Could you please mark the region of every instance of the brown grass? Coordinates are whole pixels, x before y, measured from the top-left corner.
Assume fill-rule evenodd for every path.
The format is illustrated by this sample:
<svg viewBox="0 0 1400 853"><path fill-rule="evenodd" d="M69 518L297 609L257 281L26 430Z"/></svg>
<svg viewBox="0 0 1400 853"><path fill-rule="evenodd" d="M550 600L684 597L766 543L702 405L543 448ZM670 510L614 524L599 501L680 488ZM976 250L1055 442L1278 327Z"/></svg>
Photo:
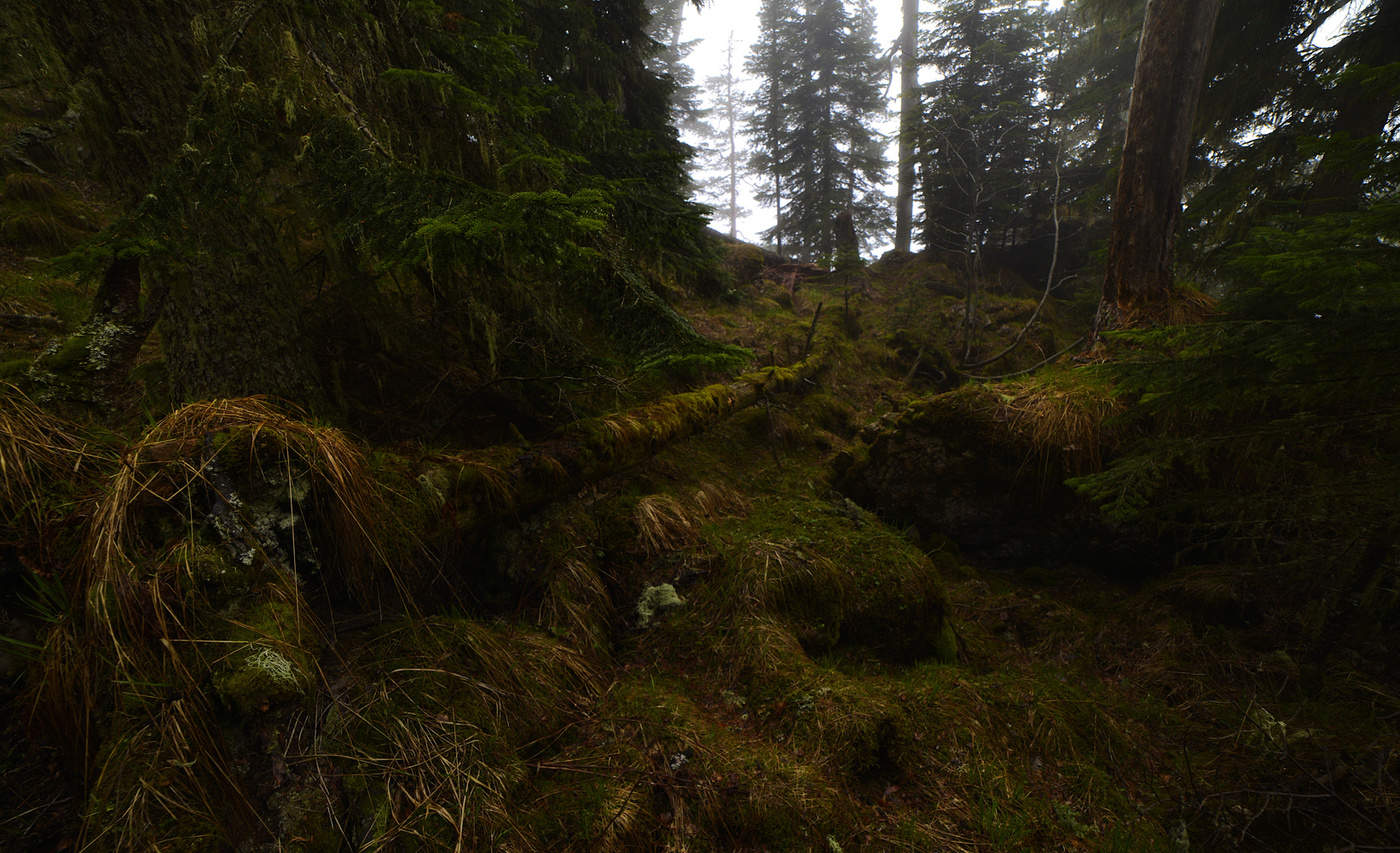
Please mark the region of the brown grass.
<svg viewBox="0 0 1400 853"><path fill-rule="evenodd" d="M45 492L61 481L78 482L85 463L106 458L94 444L84 438L77 427L45 411L15 386L0 384L0 514L13 518L24 518L31 526L39 523L44 510Z"/></svg>
<svg viewBox="0 0 1400 853"><path fill-rule="evenodd" d="M1094 385L1027 379L992 387L999 397L998 414L1014 432L1024 436L1040 451L1061 456L1070 471L1077 473L1101 467L1103 451L1114 437L1104 425L1123 410L1122 405L1109 388Z"/></svg>
<svg viewBox="0 0 1400 853"><path fill-rule="evenodd" d="M365 849L382 849L397 842L437 849L474 849L535 850L528 831L519 825L512 798L528 773L525 763L515 758L524 746L549 742L602 688L602 676L588 658L573 648L536 632L460 619L431 619L413 622L376 640L379 647L407 644L406 654L391 656L396 664L361 691L353 691L337 701L337 727L320 741L339 752L318 756L341 764L348 775L366 780L370 790L383 795L389 808L385 823ZM376 651L372 665L384 667Z"/></svg>
<svg viewBox="0 0 1400 853"><path fill-rule="evenodd" d="M5 176L3 186L0 190L0 198L5 201L44 202L52 201L58 197L58 190L45 178L36 174L15 172Z"/></svg>
<svg viewBox="0 0 1400 853"><path fill-rule="evenodd" d="M698 542L698 523L693 512L672 496L663 494L646 496L639 501L634 512L634 518L638 531L638 543L650 557L691 547Z"/></svg>
<svg viewBox="0 0 1400 853"><path fill-rule="evenodd" d="M741 559L745 570L742 597L750 612L755 614L783 608L795 596L816 586L835 584L835 567L827 558L805 554L792 540L755 540L748 543L747 551Z"/></svg>
<svg viewBox="0 0 1400 853"><path fill-rule="evenodd" d="M709 520L715 520L720 518L746 515L749 509L749 502L741 493L734 489L720 484L706 482L700 484L693 497L693 502L700 515Z"/></svg>
<svg viewBox="0 0 1400 853"><path fill-rule="evenodd" d="M198 697L186 697L165 703L143 719L125 718L127 729L108 744L90 794L91 807L84 819L80 849L136 850L141 849L212 849L231 837L251 837L262 821L233 775L212 710Z"/></svg>
<svg viewBox="0 0 1400 853"><path fill-rule="evenodd" d="M261 397L210 401L187 405L164 418L128 448L97 505L84 549L97 618L110 624L117 614L108 612L109 605L127 606L140 576L133 553L138 544L133 530L139 509L155 505L171 508L189 523L190 490L200 483L212 487L206 472L212 458L209 444L217 435L241 446L252 467L261 470L260 449L272 444L281 451L274 474L290 467L293 456L314 476L316 506L328 521L339 578L362 602L373 603L376 590L375 567L386 563L373 534L383 515L383 505L369 476L360 450L339 431L293 419Z"/></svg>
<svg viewBox="0 0 1400 853"><path fill-rule="evenodd" d="M566 637L578 648L602 648L607 645L609 628L614 610L605 581L596 569L582 559L570 558L551 577L539 603L536 623L557 635Z"/></svg>

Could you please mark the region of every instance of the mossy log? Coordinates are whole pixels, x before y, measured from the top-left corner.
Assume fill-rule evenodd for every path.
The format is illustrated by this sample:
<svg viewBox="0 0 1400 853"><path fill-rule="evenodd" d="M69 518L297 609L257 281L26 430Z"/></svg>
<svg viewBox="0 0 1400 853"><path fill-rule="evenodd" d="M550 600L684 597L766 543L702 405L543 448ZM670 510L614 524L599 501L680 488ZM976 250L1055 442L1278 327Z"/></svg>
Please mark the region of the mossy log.
<svg viewBox="0 0 1400 853"><path fill-rule="evenodd" d="M126 257L112 260L96 293L88 319L70 334L55 338L35 360L27 372L27 378L38 390L40 398L106 406L127 387L132 369L155 324L165 298L165 290L159 286L147 288L143 305L142 267L138 258Z"/></svg>
<svg viewBox="0 0 1400 853"><path fill-rule="evenodd" d="M816 356L791 367L769 367L694 391L670 396L617 414L580 420L566 426L549 438L533 445L501 446L463 454L432 457L417 475L417 484L451 532L468 539L480 536L499 523L520 516L577 491L585 485L643 461L668 444L695 433L763 399L767 394L798 390L811 383L823 366Z"/></svg>

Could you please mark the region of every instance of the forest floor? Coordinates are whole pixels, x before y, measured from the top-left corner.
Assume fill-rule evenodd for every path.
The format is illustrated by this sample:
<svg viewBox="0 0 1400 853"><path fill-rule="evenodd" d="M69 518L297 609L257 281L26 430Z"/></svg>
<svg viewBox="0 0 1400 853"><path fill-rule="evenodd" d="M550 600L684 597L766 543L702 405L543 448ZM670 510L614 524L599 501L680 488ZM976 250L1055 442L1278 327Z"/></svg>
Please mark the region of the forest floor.
<svg viewBox="0 0 1400 853"><path fill-rule="evenodd" d="M447 606L366 624L348 620L319 654L320 687L303 701L224 713L222 726L257 732L259 747L233 762L274 808L279 849L373 849L376 844L476 849L859 850L1400 850L1400 694L1334 655L1324 672L1289 654L1290 641L1258 628L1241 608L1240 577L1104 571L1061 560L1010 564L966 552L936 533L894 529L832 489L832 462L910 400L959 381L942 352L956 336L963 300L947 267L920 259L876 266L866 279L772 274L730 301L681 300L680 307L706 335L783 364L819 352L828 368L809 393L775 396L543 511L494 546L487 573L499 588ZM4 696L8 723L0 766L0 839L7 849L70 850L82 819L94 850L114 846L101 798L64 782L59 751L26 743L25 676L14 674ZM1037 301L1026 287L984 297L982 333L991 352L1010 340ZM10 269L7 313L43 314L38 286ZM1044 329L1028 336L1024 367L1068 342ZM13 363L29 357L39 338L29 329L8 332ZM475 679L488 698L464 698L462 680ZM1262 568L1245 582L1268 583Z"/></svg>

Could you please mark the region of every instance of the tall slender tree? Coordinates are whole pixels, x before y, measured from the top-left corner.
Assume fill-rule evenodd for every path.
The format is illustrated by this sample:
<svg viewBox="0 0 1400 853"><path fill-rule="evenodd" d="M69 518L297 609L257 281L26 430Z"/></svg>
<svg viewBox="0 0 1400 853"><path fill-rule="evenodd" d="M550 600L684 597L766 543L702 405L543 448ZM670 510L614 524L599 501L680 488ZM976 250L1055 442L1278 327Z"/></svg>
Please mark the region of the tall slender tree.
<svg viewBox="0 0 1400 853"><path fill-rule="evenodd" d="M900 101L900 119L897 176L895 250L902 252L910 251L912 241L915 173L915 141L921 114L918 80L918 20L919 0L903 0L902 13L902 25L899 43L901 90Z"/></svg>
<svg viewBox="0 0 1400 853"><path fill-rule="evenodd" d="M763 235L773 242L781 255L784 251L784 237L787 230L784 183L792 162L790 125L788 113L788 95L797 83L803 47L801 16L790 4L779 0L763 0L759 10L760 32L745 63L745 70L759 81L747 122L747 133L752 143L749 164L753 172L763 176L763 181L755 195L760 204L776 208L776 224Z"/></svg>
<svg viewBox="0 0 1400 853"><path fill-rule="evenodd" d="M717 219L727 220L729 237L738 239L737 221L747 212L739 205L739 185L742 171L741 154L739 147L739 123L742 117L743 95L735 64L735 38L732 31L729 36L723 73L709 77L706 84L713 121L706 128L706 137L712 144L704 151L703 166L712 173L701 185L701 197L712 205Z"/></svg>

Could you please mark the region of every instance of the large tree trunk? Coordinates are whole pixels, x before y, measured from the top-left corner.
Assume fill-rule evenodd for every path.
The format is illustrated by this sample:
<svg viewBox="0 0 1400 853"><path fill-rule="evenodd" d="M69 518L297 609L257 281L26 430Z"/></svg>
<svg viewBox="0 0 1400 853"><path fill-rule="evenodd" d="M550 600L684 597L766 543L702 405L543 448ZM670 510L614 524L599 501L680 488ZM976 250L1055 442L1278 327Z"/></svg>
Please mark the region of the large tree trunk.
<svg viewBox="0 0 1400 853"><path fill-rule="evenodd" d="M1173 278L1173 253L1194 119L1201 92L1207 56L1221 0L1149 0L1138 54L1127 130L1113 206L1107 270L1095 333L1114 326L1161 322L1167 317Z"/></svg>
<svg viewBox="0 0 1400 853"><path fill-rule="evenodd" d="M186 222L199 241L191 254L164 265L155 278L170 289L159 325L173 397L177 402L263 394L286 400L317 413L326 413L327 401L314 359L316 346L308 337L303 315L305 292L284 255L273 227L243 205L210 202L192 211Z"/></svg>
<svg viewBox="0 0 1400 853"><path fill-rule="evenodd" d="M903 22L899 45L901 61L901 105L897 181L895 250L902 252L910 251L912 238L915 167L915 152L914 141L920 117L917 74L918 0L903 0Z"/></svg>

